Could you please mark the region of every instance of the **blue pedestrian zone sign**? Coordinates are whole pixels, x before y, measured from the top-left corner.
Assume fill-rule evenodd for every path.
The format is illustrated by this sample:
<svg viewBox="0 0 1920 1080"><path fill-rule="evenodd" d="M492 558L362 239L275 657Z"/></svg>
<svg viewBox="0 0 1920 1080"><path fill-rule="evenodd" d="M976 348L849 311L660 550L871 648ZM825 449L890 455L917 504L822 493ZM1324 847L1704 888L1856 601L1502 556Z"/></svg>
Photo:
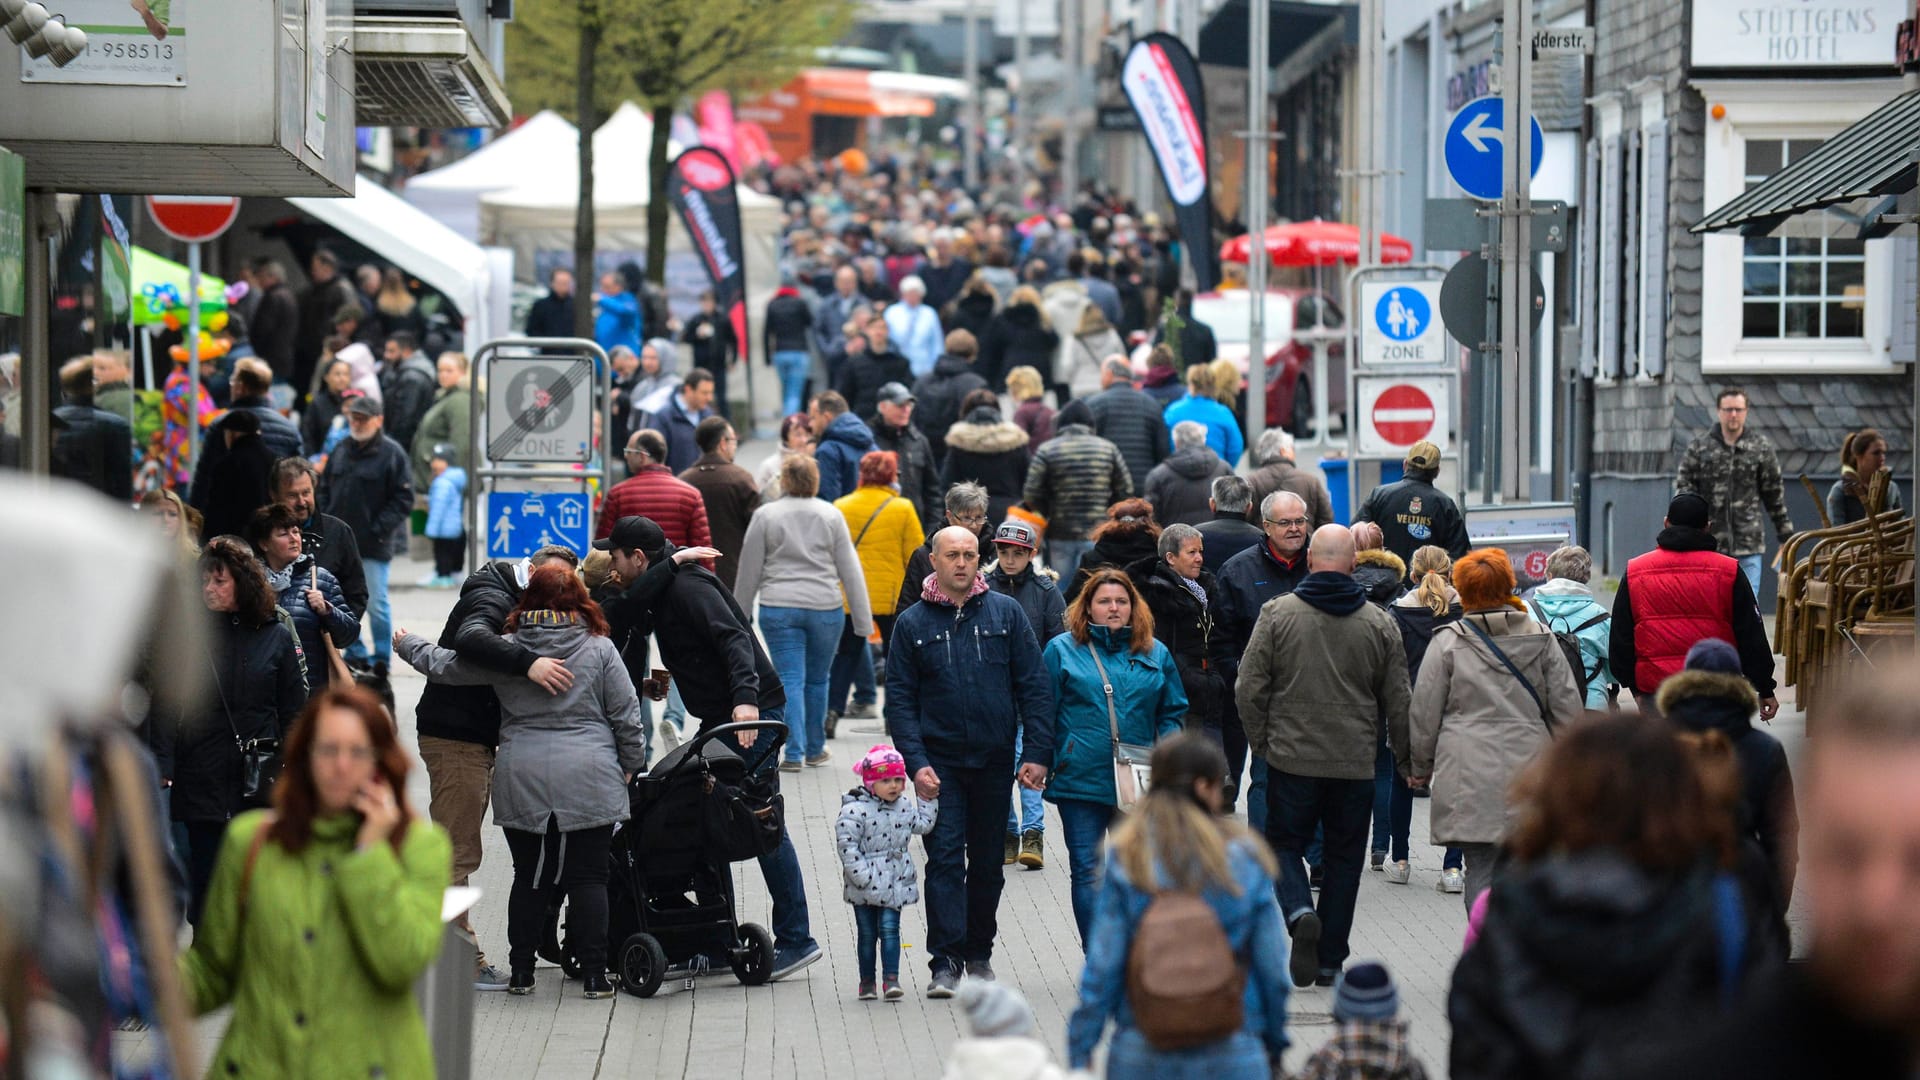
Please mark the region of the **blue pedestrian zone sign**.
<svg viewBox="0 0 1920 1080"><path fill-rule="evenodd" d="M486 550L489 558L520 558L530 556L542 547L557 544L569 547L584 557L589 548L591 517L588 496L578 492L543 493L527 492L491 492L487 497L483 522L486 533Z"/></svg>
<svg viewBox="0 0 1920 1080"><path fill-rule="evenodd" d="M1487 96L1470 101L1455 114L1446 131L1443 148L1446 167L1454 182L1470 196L1485 200L1499 200L1504 194L1504 100L1497 96ZM1537 177L1543 161L1543 132L1536 118L1531 118L1531 151L1530 176Z"/></svg>
<svg viewBox="0 0 1920 1080"><path fill-rule="evenodd" d="M1417 290L1404 287L1388 289L1375 306L1375 321L1379 331L1393 341L1406 342L1416 340L1431 321L1431 309L1425 296Z"/></svg>

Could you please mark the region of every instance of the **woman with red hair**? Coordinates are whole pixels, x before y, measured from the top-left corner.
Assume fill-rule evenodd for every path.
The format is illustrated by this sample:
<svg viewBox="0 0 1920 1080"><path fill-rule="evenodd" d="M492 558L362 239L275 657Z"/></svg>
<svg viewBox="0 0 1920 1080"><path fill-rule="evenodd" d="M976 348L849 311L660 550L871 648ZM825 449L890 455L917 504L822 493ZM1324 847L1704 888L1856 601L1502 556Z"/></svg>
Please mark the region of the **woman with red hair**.
<svg viewBox="0 0 1920 1080"><path fill-rule="evenodd" d="M509 639L540 656L561 660L573 677L572 685L556 694L523 677L487 670L400 628L394 634L395 653L432 681L456 684L493 684L501 705L501 726L493 782L492 817L505 831L515 868L508 913L510 994L531 994L535 984L533 970L547 910L556 890L563 890L574 912L568 927L579 961L586 998L602 998L613 993L605 974L609 845L614 825L629 818L628 782L647 760L639 701L618 649L609 641L607 619L570 566L551 561L535 570L506 624Z"/></svg>
<svg viewBox="0 0 1920 1080"><path fill-rule="evenodd" d="M1506 553L1495 547L1472 552L1455 562L1452 581L1465 615L1435 631L1414 686L1409 712L1412 757L1408 785L1432 787L1431 841L1461 850L1465 858L1465 903L1467 907L1492 883L1498 852L1514 822L1507 794L1514 780L1562 726L1581 716L1585 698L1552 633L1531 619L1515 592L1516 579Z"/></svg>
<svg viewBox="0 0 1920 1080"><path fill-rule="evenodd" d="M412 987L440 950L442 896L451 871L451 844L441 828L415 817L404 796L409 761L378 699L361 688L325 690L306 705L286 741L283 773L274 793L276 811L243 813L227 830L202 922L181 964L183 984L198 1015L231 1003L234 1011L207 1075L286 1076L313 1074L424 1077L433 1075L432 1053Z"/></svg>

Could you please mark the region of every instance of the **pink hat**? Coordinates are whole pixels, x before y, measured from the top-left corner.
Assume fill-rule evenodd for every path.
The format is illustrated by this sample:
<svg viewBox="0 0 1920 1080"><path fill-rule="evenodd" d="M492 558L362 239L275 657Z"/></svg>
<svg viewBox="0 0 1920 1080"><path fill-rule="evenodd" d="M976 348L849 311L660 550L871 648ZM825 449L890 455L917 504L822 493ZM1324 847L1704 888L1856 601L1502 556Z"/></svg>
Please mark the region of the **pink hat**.
<svg viewBox="0 0 1920 1080"><path fill-rule="evenodd" d="M903 756L889 744L879 744L874 746L853 766L853 770L868 788L881 780L906 777L906 766Z"/></svg>

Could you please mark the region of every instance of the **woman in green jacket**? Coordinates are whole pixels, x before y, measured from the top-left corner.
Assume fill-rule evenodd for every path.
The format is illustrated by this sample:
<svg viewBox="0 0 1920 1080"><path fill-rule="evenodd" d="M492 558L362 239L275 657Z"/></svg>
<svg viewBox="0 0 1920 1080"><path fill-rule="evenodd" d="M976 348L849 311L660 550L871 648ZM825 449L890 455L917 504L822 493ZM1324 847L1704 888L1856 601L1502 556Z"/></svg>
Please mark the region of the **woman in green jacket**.
<svg viewBox="0 0 1920 1080"><path fill-rule="evenodd" d="M1145 746L1179 731L1188 707L1187 696L1169 648L1154 637L1152 613L1124 571L1108 567L1093 572L1066 611L1066 632L1049 639L1042 656L1053 688L1055 757L1044 795L1058 810L1069 857L1072 907L1084 948L1092 920L1105 834L1119 816L1113 766L1115 725L1121 742ZM1105 686L1113 686L1111 717Z"/></svg>
<svg viewBox="0 0 1920 1080"><path fill-rule="evenodd" d="M194 945L181 961L183 981L198 1015L232 1003L234 1013L207 1074L211 1077L431 1079L435 1066L412 986L437 956L442 934L440 911L451 868L450 842L440 827L414 816L402 797L409 762L375 696L358 688L330 689L310 701L286 742L283 773L274 793L277 811L241 814L228 830Z"/></svg>

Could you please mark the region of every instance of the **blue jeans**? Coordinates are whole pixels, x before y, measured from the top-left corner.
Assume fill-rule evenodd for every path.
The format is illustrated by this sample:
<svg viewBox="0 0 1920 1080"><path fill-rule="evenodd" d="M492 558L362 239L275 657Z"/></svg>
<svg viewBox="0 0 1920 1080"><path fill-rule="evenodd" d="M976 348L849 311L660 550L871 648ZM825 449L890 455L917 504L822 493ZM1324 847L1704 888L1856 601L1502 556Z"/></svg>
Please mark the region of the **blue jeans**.
<svg viewBox="0 0 1920 1080"><path fill-rule="evenodd" d="M844 714L847 710L849 688L853 691L854 703L873 705L877 702L877 689L873 663L872 648L868 640L853 632L850 616L843 614L843 629L831 667L828 697L828 710Z"/></svg>
<svg viewBox="0 0 1920 1080"><path fill-rule="evenodd" d="M1044 832L1044 804L1042 792L1018 786L1017 775L1014 784L1018 801L1018 812L1010 802L1007 819L1007 832L1011 834L1029 831ZM1023 727L1016 731L1015 755L1016 767L1023 749Z"/></svg>
<svg viewBox="0 0 1920 1080"><path fill-rule="evenodd" d="M1322 973L1338 972L1349 954L1348 941L1352 926L1372 805L1373 781L1305 777L1270 768L1268 793L1269 805L1266 834L1278 860L1280 872L1276 890L1282 913L1289 926L1302 914L1316 909L1323 927L1318 947L1318 965ZM1314 903L1303 857L1317 825L1324 835L1323 880L1317 908Z"/></svg>
<svg viewBox="0 0 1920 1080"><path fill-rule="evenodd" d="M820 610L760 605L760 622L771 660L792 703L797 697L803 708L795 710L805 720L791 731L784 755L789 762L817 756L825 751L825 719L828 684L832 662L839 642L843 613L837 609Z"/></svg>
<svg viewBox="0 0 1920 1080"><path fill-rule="evenodd" d="M813 944L803 876L797 854L789 835L784 832L779 847L771 854L759 857L758 861L772 904L772 928L777 949L783 951ZM778 785L778 762L769 755L760 765L760 775ZM783 709L770 708L761 710L761 721L783 722ZM749 760L753 758L752 750L734 743L734 748Z"/></svg>
<svg viewBox="0 0 1920 1080"><path fill-rule="evenodd" d="M1377 756L1374 780L1373 825L1371 850L1376 853L1388 853L1393 862L1409 859L1409 842L1413 797L1396 770L1394 757L1386 742L1382 740Z"/></svg>
<svg viewBox="0 0 1920 1080"><path fill-rule="evenodd" d="M964 961L990 961L997 928L997 909L1004 884L1004 821L1012 798L1007 780L1014 768L1010 757L981 768L961 768L936 761L931 763L941 783L939 812L933 830L922 839L926 856L924 889L930 967L936 973L945 968L957 968Z"/></svg>
<svg viewBox="0 0 1920 1080"><path fill-rule="evenodd" d="M861 982L872 982L875 978L875 952L879 955L879 968L888 979L897 978L899 973L900 931L900 909L866 905L854 905L853 910L858 934L857 943L857 960Z"/></svg>
<svg viewBox="0 0 1920 1080"><path fill-rule="evenodd" d="M1760 594L1762 573L1766 558L1761 554L1738 555L1737 561L1742 572L1747 579L1757 603Z"/></svg>
<svg viewBox="0 0 1920 1080"><path fill-rule="evenodd" d="M798 413L804 408L803 389L810 365L810 355L804 351L777 351L771 356L781 384L783 416Z"/></svg>
<svg viewBox="0 0 1920 1080"><path fill-rule="evenodd" d="M1093 541L1080 539L1060 539L1048 538L1047 543L1046 566L1059 574L1061 583L1071 582L1081 560L1094 546Z"/></svg>
<svg viewBox="0 0 1920 1080"><path fill-rule="evenodd" d="M1244 1029L1219 1042L1185 1050L1165 1051L1154 1049L1135 1028L1125 1028L1115 1032L1109 1047L1106 1076L1112 1080L1267 1080L1274 1075L1265 1050L1258 1038Z"/></svg>
<svg viewBox="0 0 1920 1080"><path fill-rule="evenodd" d="M373 639L371 654L374 663L390 664L392 648L392 622L389 595L390 561L366 559L363 563L369 593L367 622ZM344 658L361 661L368 660L369 651L359 639L342 652ZM309 658L310 667L316 658Z"/></svg>
<svg viewBox="0 0 1920 1080"><path fill-rule="evenodd" d="M1072 909L1084 950L1091 927L1100 875L1105 837L1117 816L1117 807L1088 800L1057 798L1055 802L1068 852Z"/></svg>
<svg viewBox="0 0 1920 1080"><path fill-rule="evenodd" d="M662 717L677 729L684 731L686 715L684 703L681 697L678 682L669 683L668 693Z"/></svg>

